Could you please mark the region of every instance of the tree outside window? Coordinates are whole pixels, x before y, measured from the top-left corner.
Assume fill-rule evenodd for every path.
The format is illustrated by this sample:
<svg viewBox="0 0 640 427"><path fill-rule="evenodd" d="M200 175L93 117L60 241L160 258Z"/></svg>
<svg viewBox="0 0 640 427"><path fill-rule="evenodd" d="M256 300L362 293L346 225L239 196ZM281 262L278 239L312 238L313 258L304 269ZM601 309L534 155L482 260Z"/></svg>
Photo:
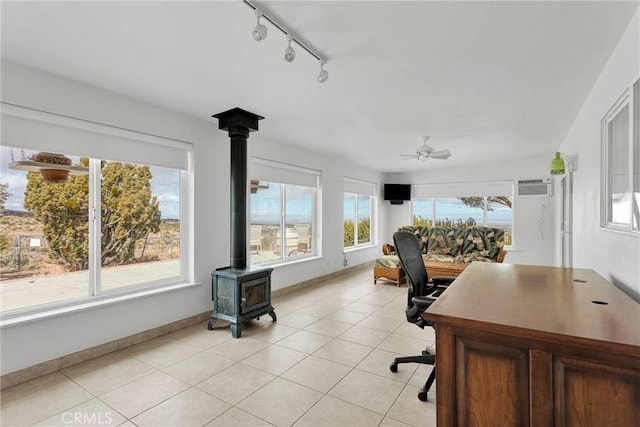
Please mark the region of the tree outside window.
<svg viewBox="0 0 640 427"><path fill-rule="evenodd" d="M153 166L118 162L96 161L97 174L71 175L62 183L46 183L40 172L8 169L8 162L2 161L2 176L8 180L2 184L2 209L0 219L0 261L2 268L2 312L97 295L105 291L117 288L121 289L180 277L180 170ZM3 160L10 159L12 150L27 158L33 153L18 148L2 147ZM95 235L99 242L95 244L90 229L91 221L98 217L102 220ZM73 165L89 168L90 159L70 156ZM90 205L92 191L100 192L100 205L92 212ZM101 270L91 274L91 256L100 260ZM98 182L93 182L90 176L98 176Z"/></svg>
<svg viewBox="0 0 640 427"><path fill-rule="evenodd" d="M351 193L345 192L343 200L343 212L344 230L343 239L345 248L355 247L361 245L370 244L372 241L371 224L373 199L371 195Z"/></svg>
<svg viewBox="0 0 640 427"><path fill-rule="evenodd" d="M428 226L443 226L463 228L474 226L483 226L501 229L505 230L506 244L512 244L512 231L513 219L511 198L507 196L487 196L483 197L460 197L412 199L413 216L413 225Z"/></svg>

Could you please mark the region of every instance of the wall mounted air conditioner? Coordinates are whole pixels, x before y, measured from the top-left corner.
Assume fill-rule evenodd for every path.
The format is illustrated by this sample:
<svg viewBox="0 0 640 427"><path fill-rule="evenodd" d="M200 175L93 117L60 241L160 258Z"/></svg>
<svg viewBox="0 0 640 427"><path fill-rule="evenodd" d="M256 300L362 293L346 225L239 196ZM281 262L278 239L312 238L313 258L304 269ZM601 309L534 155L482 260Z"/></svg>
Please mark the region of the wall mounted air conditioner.
<svg viewBox="0 0 640 427"><path fill-rule="evenodd" d="M552 196L552 183L550 178L545 178L543 179L519 180L517 182L517 196Z"/></svg>

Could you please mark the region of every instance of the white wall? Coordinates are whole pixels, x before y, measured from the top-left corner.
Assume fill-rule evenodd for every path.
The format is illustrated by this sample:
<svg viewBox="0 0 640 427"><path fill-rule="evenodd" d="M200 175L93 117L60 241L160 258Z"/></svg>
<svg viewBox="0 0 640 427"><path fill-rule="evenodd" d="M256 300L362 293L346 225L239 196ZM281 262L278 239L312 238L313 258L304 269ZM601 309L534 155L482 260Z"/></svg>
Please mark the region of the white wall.
<svg viewBox="0 0 640 427"><path fill-rule="evenodd" d="M537 265L555 265L556 238L557 232L553 219L554 213L554 198L545 196L515 197L513 205L514 224L513 249L508 251L504 262L511 263ZM420 184L472 183L479 181L503 181L523 179L549 178L549 168L553 152L544 157L524 159L518 162L476 165L457 168L440 168L421 172L398 174L387 174L384 182L393 183ZM391 242L393 233L398 226L411 224L411 204L406 202L402 205L393 205L383 201L387 220L381 241Z"/></svg>
<svg viewBox="0 0 640 427"><path fill-rule="evenodd" d="M2 63L2 101L170 138L188 141L194 143L195 163L195 275L196 286L137 299L3 327L1 331L1 373L5 374L81 350L211 310L210 274L213 269L229 265L229 140L226 132L218 130L216 120L201 120L120 95L15 65ZM342 242L342 191L344 174L363 180L381 182L381 176L338 159L282 145L272 141L259 141L259 132L250 135L250 154L322 170L323 257L315 260L276 268L273 274L273 290L343 269ZM375 258L379 251L377 246L348 254L349 265L355 265ZM202 111L202 118L236 106L227 105L216 111ZM266 116L269 121L268 112L258 111Z"/></svg>
<svg viewBox="0 0 640 427"><path fill-rule="evenodd" d="M592 269L640 301L640 236L613 232L600 228L600 217L601 137L601 119L615 101L640 75L640 35L639 12L637 11L583 105L566 137L559 147L560 151L569 154L577 154L578 168L574 176L573 267Z"/></svg>

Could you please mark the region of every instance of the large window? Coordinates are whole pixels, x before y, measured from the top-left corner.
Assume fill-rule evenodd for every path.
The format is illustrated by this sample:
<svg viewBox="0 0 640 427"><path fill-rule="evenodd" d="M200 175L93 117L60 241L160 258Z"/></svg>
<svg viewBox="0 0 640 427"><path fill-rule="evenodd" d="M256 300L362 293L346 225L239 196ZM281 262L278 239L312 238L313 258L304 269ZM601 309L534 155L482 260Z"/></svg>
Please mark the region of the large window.
<svg viewBox="0 0 640 427"><path fill-rule="evenodd" d="M345 178L344 189L343 210L344 232L343 238L345 249L365 245L373 244L373 237L374 223L373 225L374 197L376 189L375 184Z"/></svg>
<svg viewBox="0 0 640 427"><path fill-rule="evenodd" d="M491 182L487 183L453 184L433 186L429 185L415 186L411 193L417 195L412 200L412 221L413 225L438 226L454 226L459 227L482 226L503 229L505 233L507 246L512 244L513 213L512 208L512 182Z"/></svg>
<svg viewBox="0 0 640 427"><path fill-rule="evenodd" d="M319 172L281 163L255 158L251 158L251 178L249 252L250 264L267 264L293 260L316 255L318 246L314 236L317 236L316 213Z"/></svg>
<svg viewBox="0 0 640 427"><path fill-rule="evenodd" d="M603 157L602 174L602 201L601 222L603 227L624 231L640 232L640 157L639 128L640 105L640 80L638 80L630 90L626 91L607 113L602 120L602 136Z"/></svg>
<svg viewBox="0 0 640 427"><path fill-rule="evenodd" d="M161 138L17 107L3 105L3 144L1 151L1 173L0 261L2 268L1 306L3 318L35 310L47 310L53 305L71 305L93 299L188 281L188 247L186 227L189 209L187 201L191 144Z"/></svg>

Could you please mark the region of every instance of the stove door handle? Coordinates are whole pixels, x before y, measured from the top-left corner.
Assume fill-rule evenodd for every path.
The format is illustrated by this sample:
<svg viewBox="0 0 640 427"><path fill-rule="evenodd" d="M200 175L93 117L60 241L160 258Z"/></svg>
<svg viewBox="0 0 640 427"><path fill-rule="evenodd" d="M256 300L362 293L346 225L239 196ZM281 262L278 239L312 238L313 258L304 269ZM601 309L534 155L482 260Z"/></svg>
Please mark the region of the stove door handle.
<svg viewBox="0 0 640 427"><path fill-rule="evenodd" d="M245 307L246 299L247 298L241 298L240 306L244 308Z"/></svg>

